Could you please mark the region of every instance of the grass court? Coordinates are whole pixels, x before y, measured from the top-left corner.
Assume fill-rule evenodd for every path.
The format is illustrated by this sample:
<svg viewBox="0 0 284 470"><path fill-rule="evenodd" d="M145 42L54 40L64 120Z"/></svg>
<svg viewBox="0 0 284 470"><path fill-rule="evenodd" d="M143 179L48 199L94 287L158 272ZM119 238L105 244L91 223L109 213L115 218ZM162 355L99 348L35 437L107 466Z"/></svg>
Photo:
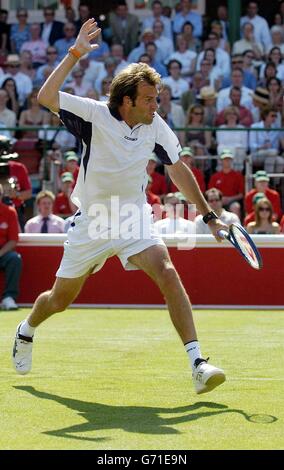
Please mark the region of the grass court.
<svg viewBox="0 0 284 470"><path fill-rule="evenodd" d="M18 376L12 368L10 356L16 327L29 311L22 309L16 312L0 312L1 330L0 355L1 359L0 378L0 418L1 422L0 449L89 449L106 450L117 449L181 450L204 449L284 449L283 343L284 339L284 311L237 311L228 310L194 311L203 357L210 356L211 363L225 369L228 381L208 394L196 395L191 384L191 374L186 353L171 323L166 310L72 309L51 318L36 331L32 372L26 376Z"/></svg>

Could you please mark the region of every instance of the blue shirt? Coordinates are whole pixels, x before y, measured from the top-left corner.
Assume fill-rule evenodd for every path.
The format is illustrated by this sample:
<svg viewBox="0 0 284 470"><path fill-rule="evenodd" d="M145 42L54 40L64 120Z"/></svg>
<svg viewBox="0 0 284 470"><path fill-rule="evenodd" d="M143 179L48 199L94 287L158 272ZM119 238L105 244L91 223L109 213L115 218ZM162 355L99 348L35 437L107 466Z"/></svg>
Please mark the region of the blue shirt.
<svg viewBox="0 0 284 470"><path fill-rule="evenodd" d="M271 149L279 150L280 140L283 136L283 132L277 131L269 131L264 128L264 123L263 121L252 124L251 129L258 128L263 128L263 131L249 131L249 146L251 151L256 151L266 143L269 141ZM271 129L279 127L275 124L271 125Z"/></svg>
<svg viewBox="0 0 284 470"><path fill-rule="evenodd" d="M194 27L193 34L194 37L200 37L202 36L203 28L201 15L197 13L193 12L189 12L186 16L182 15L182 13L178 13L174 18L173 23L173 32L177 34L181 32L184 23L189 21L193 26Z"/></svg>
<svg viewBox="0 0 284 470"><path fill-rule="evenodd" d="M244 73L243 85L250 89L255 90L257 83L256 77L251 73L249 71L245 70ZM232 85L231 76L232 75L228 75L223 78L221 89L229 87Z"/></svg>
<svg viewBox="0 0 284 470"><path fill-rule="evenodd" d="M31 38L30 31L30 27L28 24L23 31L19 31L19 24L12 24L11 26L10 39L14 42L16 51L19 54L21 48L24 43L25 42L30 40Z"/></svg>
<svg viewBox="0 0 284 470"><path fill-rule="evenodd" d="M68 40L65 39L65 38L57 40L54 44L54 46L57 50L58 54L58 60L60 61L67 55L68 51L69 48L74 45L75 39L76 38L71 38Z"/></svg>
<svg viewBox="0 0 284 470"><path fill-rule="evenodd" d="M99 47L88 54L88 58L91 60L97 60L106 54L110 53L109 52L109 47L107 43L103 41L99 44Z"/></svg>

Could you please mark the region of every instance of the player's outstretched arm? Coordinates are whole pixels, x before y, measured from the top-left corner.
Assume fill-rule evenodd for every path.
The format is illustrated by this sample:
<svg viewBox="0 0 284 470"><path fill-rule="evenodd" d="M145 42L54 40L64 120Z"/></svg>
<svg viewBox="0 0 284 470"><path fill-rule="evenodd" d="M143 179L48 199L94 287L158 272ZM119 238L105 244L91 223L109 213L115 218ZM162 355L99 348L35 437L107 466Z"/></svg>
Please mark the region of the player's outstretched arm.
<svg viewBox="0 0 284 470"><path fill-rule="evenodd" d="M41 88L38 94L38 99L39 103L54 112L59 112L59 95L58 93L65 80L80 57L99 47L99 44L91 44L91 41L97 38L101 31L101 29L97 28L97 24L93 18L86 21L82 26L74 45L72 47L73 53L69 52L51 74Z"/></svg>
<svg viewBox="0 0 284 470"><path fill-rule="evenodd" d="M172 165L166 166L170 177L175 184L179 189L191 203L195 204L198 210L201 214L203 216L212 210L205 199L192 172L190 170L181 160ZM214 219L209 222L208 225L210 228L217 241L222 241L222 238L218 234L218 230L228 230L228 226L224 224L218 219Z"/></svg>

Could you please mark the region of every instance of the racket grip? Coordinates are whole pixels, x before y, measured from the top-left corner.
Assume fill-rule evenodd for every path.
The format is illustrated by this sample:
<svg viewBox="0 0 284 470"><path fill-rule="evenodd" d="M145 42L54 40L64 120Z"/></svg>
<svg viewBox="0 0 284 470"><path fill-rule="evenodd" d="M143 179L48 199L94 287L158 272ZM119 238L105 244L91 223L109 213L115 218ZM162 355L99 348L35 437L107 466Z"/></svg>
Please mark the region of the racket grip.
<svg viewBox="0 0 284 470"><path fill-rule="evenodd" d="M219 230L217 233L220 238L224 239L228 238L229 234L226 230Z"/></svg>

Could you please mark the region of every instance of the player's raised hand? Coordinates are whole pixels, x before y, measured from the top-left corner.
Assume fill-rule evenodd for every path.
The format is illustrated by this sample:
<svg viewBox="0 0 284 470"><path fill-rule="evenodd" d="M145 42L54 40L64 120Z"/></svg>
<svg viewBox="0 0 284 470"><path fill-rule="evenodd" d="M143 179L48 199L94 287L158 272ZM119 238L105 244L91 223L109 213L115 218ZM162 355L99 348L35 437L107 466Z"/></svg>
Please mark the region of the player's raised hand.
<svg viewBox="0 0 284 470"><path fill-rule="evenodd" d="M101 28L97 28L97 24L94 18L91 18L84 23L81 28L77 37L76 41L74 45L76 49L82 56L87 53L99 47L99 44L92 44L91 42L98 37L101 32Z"/></svg>

